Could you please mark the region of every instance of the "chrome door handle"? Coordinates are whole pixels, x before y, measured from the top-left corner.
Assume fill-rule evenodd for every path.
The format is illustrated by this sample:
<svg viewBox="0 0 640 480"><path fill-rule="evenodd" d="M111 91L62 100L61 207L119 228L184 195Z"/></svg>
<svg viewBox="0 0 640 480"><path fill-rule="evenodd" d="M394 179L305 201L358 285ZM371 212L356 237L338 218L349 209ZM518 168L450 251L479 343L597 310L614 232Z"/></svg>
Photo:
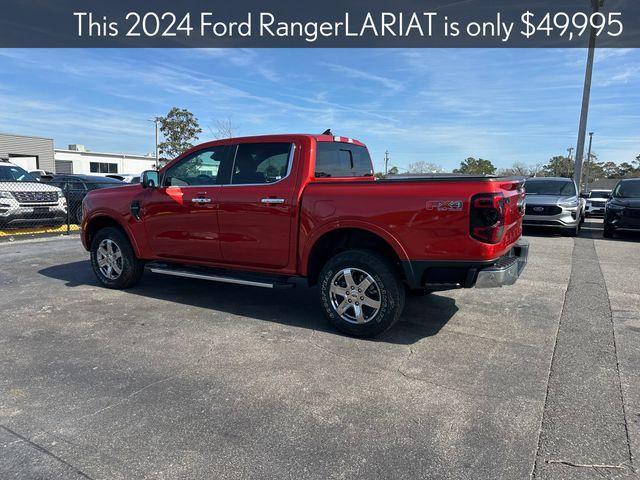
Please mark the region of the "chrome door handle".
<svg viewBox="0 0 640 480"><path fill-rule="evenodd" d="M192 198L191 202L194 203L200 204L211 203L212 201L212 199L211 198L201 197L194 197L196 198Z"/></svg>
<svg viewBox="0 0 640 480"><path fill-rule="evenodd" d="M264 204L281 204L285 202L286 201L282 198L264 198L260 201Z"/></svg>

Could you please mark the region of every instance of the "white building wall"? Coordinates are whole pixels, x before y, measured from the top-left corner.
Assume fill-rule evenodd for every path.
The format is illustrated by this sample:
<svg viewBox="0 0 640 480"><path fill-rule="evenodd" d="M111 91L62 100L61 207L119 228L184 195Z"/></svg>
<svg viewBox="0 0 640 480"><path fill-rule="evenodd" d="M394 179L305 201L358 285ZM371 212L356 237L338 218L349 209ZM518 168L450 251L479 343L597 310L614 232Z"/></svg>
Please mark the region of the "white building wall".
<svg viewBox="0 0 640 480"><path fill-rule="evenodd" d="M123 154L116 154L96 152L84 152L80 151L56 149L54 155L56 161L71 161L73 165L73 174L80 174L105 175L108 173L99 173L91 171L91 162L102 163L117 164L117 174L139 174L143 171L155 168L155 159L150 156Z"/></svg>

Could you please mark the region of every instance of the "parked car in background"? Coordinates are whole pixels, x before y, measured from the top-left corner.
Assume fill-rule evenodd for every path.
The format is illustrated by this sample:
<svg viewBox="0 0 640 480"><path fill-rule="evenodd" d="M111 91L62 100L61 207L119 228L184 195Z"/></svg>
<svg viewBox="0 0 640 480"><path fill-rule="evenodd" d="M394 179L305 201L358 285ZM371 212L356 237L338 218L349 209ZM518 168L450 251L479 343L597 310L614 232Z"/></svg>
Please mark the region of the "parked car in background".
<svg viewBox="0 0 640 480"><path fill-rule="evenodd" d="M34 170L29 172L29 174L33 176L36 180L40 180L42 176L52 176L54 172L51 172L43 170L37 169L39 170Z"/></svg>
<svg viewBox="0 0 640 480"><path fill-rule="evenodd" d="M105 176L107 177L117 179L123 181L123 182L132 184L141 182L140 181L140 174L109 174Z"/></svg>
<svg viewBox="0 0 640 480"><path fill-rule="evenodd" d="M55 186L43 184L22 168L9 162L0 162L0 228L26 226L60 226L65 222L67 214L67 206L63 191Z"/></svg>
<svg viewBox="0 0 640 480"><path fill-rule="evenodd" d="M587 216L599 216L604 215L605 211L605 205L608 200L610 195L612 191L604 189L600 189L596 190L592 190L585 195L586 205L585 212Z"/></svg>
<svg viewBox="0 0 640 480"><path fill-rule="evenodd" d="M548 227L560 229L561 233L571 236L577 236L585 216L585 200L579 197L575 182L571 178L553 177L537 177L527 179L525 183L526 202L525 215L522 225Z"/></svg>
<svg viewBox="0 0 640 480"><path fill-rule="evenodd" d="M91 175L63 174L43 177L43 181L62 189L67 198L70 218L71 223L81 223L82 219L82 202L87 193L93 190L107 188L118 187L128 185L123 181L103 176Z"/></svg>
<svg viewBox="0 0 640 480"><path fill-rule="evenodd" d="M631 230L636 231L640 230L640 177L633 179L624 179L619 182L613 190L610 200L606 204L603 235L607 238L612 238L615 232L621 230Z"/></svg>

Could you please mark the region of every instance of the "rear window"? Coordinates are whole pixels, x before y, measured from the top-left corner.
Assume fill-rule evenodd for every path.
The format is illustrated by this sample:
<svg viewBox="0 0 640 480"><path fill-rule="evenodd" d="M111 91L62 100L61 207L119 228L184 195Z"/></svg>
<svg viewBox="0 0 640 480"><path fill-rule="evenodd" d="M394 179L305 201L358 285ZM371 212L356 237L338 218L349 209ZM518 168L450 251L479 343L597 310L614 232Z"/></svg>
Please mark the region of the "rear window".
<svg viewBox="0 0 640 480"><path fill-rule="evenodd" d="M319 178L326 177L354 177L373 176L372 163L368 151L365 147L346 143L334 142L317 142L317 147L315 171L315 177Z"/></svg>

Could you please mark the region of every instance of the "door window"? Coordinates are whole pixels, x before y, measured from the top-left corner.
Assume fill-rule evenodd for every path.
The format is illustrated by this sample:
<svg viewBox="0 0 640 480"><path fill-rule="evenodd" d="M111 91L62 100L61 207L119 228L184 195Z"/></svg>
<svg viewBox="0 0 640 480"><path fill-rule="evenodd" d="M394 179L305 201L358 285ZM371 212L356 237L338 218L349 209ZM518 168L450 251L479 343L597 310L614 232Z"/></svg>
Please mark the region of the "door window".
<svg viewBox="0 0 640 480"><path fill-rule="evenodd" d="M227 146L215 146L198 151L186 157L179 162L168 169L165 174L163 184L165 186L187 186L216 185L224 183L224 165L226 161Z"/></svg>
<svg viewBox="0 0 640 480"><path fill-rule="evenodd" d="M247 143L238 145L233 167L232 184L267 184L276 182L283 179L287 176L292 149L292 143Z"/></svg>

